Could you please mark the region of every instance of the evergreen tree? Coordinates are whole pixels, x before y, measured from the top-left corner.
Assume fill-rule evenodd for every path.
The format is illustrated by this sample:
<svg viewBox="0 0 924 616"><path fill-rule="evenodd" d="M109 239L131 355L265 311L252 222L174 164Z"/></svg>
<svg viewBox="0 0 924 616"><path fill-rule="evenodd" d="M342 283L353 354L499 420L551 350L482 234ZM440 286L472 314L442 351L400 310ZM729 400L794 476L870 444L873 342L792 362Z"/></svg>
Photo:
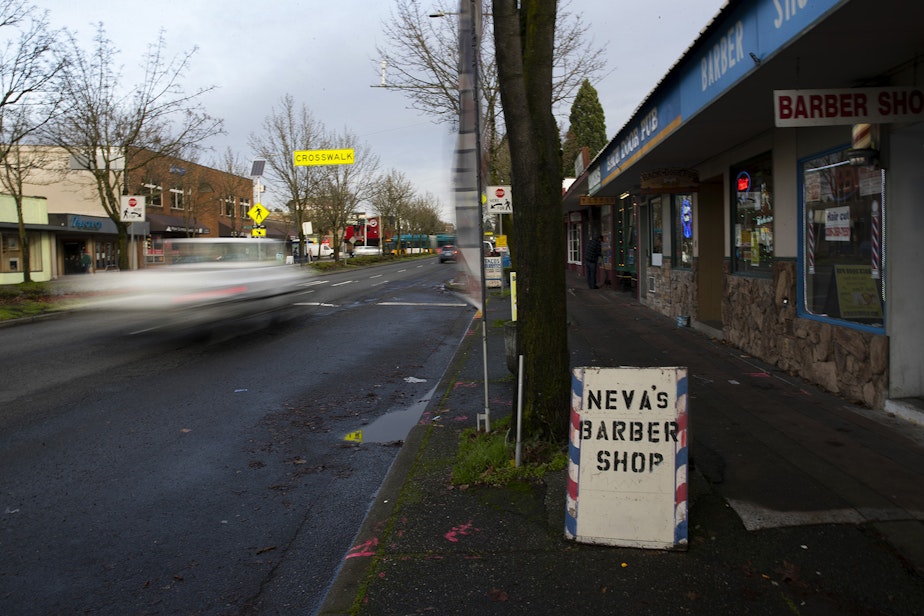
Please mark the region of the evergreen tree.
<svg viewBox="0 0 924 616"><path fill-rule="evenodd" d="M595 89L586 78L579 89L572 105L569 117L570 127L566 135L563 147L563 171L566 178L574 175L574 161L582 147L588 147L591 159L607 145L607 139L604 112Z"/></svg>
<svg viewBox="0 0 924 616"><path fill-rule="evenodd" d="M562 144L562 173L565 178L575 177L574 163L582 147L578 145L577 139L573 131L569 128L564 137Z"/></svg>

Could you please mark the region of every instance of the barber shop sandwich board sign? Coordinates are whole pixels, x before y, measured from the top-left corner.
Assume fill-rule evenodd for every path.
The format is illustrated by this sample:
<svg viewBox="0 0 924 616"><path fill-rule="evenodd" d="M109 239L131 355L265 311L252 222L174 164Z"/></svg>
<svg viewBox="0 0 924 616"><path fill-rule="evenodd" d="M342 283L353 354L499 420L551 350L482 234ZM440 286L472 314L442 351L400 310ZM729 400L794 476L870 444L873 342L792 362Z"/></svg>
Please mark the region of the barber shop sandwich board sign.
<svg viewBox="0 0 924 616"><path fill-rule="evenodd" d="M688 391L687 369L682 367L620 368L583 367L573 369L565 534L567 538L586 543L656 549L687 549Z"/></svg>

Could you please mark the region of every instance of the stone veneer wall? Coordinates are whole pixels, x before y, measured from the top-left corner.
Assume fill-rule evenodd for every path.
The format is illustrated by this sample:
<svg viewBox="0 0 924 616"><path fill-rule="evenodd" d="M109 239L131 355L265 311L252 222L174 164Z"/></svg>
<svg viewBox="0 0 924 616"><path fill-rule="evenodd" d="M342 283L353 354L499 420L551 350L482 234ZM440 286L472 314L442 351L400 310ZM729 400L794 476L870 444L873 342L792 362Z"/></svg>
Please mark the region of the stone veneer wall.
<svg viewBox="0 0 924 616"><path fill-rule="evenodd" d="M726 270L722 309L723 331L726 342L759 359L777 366L788 373L805 379L854 403L877 409L882 409L888 388L888 337L809 319L797 318L795 261L777 261L774 266L772 279L729 275ZM696 315L697 292L695 271L672 270L666 258L663 267L648 269L647 275L655 277L655 292L646 294L643 304L667 316Z"/></svg>
<svg viewBox="0 0 924 616"><path fill-rule="evenodd" d="M886 337L814 320L797 318L795 261L777 261L774 266L772 279L737 276L726 276L726 290L723 300L723 331L727 342L760 359L775 365L791 374L797 375L853 402L879 409L883 407L888 385L888 341Z"/></svg>
<svg viewBox="0 0 924 616"><path fill-rule="evenodd" d="M683 315L692 317L695 313L696 297L696 287L694 283L694 273L690 270L682 270L672 269L668 258L664 258L662 267L658 268L648 267L647 275L655 278L655 292L647 294L644 303L648 306L667 316L674 317ZM640 281L640 284L648 285L648 280Z"/></svg>

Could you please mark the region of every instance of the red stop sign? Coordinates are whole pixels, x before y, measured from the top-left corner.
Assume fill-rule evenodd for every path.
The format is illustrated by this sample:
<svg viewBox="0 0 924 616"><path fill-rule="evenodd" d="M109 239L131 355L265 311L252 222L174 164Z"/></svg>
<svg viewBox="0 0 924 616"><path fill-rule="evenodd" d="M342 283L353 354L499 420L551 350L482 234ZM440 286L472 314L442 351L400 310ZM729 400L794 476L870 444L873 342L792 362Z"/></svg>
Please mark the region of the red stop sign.
<svg viewBox="0 0 924 616"><path fill-rule="evenodd" d="M505 192L503 188L497 188L495 194L497 198L503 198L505 194Z"/></svg>
<svg viewBox="0 0 924 616"><path fill-rule="evenodd" d="M130 198L128 201L129 206L133 208L136 207L137 203L137 200L134 198Z"/></svg>

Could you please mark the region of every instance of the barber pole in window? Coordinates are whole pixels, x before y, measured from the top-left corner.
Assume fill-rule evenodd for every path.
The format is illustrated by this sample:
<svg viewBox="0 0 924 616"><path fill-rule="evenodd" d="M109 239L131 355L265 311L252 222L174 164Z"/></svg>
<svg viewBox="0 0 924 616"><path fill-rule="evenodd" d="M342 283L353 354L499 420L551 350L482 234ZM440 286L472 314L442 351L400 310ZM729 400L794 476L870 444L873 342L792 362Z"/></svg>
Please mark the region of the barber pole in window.
<svg viewBox="0 0 924 616"><path fill-rule="evenodd" d="M815 226L814 222L810 218L808 225L808 270L810 274L815 274Z"/></svg>
<svg viewBox="0 0 924 616"><path fill-rule="evenodd" d="M878 202L874 201L871 214L872 221L871 230L871 274L873 278L878 280L881 276L880 271L880 244L881 222L880 206Z"/></svg>

